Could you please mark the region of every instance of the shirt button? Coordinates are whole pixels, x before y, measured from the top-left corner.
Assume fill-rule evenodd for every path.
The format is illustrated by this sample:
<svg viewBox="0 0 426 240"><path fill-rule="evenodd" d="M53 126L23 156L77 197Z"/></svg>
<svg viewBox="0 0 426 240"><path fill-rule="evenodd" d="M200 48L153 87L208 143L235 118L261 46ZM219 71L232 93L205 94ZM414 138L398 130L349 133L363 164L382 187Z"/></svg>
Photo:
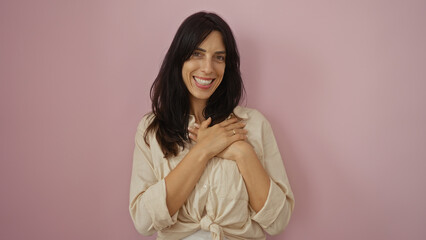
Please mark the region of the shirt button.
<svg viewBox="0 0 426 240"><path fill-rule="evenodd" d="M203 186L204 189L207 189L207 185L205 183Z"/></svg>

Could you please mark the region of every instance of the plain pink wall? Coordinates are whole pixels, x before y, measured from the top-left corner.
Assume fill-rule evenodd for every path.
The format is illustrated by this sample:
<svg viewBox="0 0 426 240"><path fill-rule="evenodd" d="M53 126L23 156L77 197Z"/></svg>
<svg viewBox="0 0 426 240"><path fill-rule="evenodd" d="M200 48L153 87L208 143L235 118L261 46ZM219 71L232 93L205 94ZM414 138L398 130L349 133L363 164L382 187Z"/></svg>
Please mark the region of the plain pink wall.
<svg viewBox="0 0 426 240"><path fill-rule="evenodd" d="M291 221L284 234L267 239L380 239L426 239L426 185L426 93L426 1L315 1L199 1L1 1L0 5L0 159L0 239L153 239L140 237L134 229L128 211L128 195L135 130L139 120L150 108L149 89L175 32L184 18L198 10L215 11L226 19L235 33L242 58L242 72L247 92L247 106L256 108L265 114L272 124L296 198L296 207Z"/></svg>

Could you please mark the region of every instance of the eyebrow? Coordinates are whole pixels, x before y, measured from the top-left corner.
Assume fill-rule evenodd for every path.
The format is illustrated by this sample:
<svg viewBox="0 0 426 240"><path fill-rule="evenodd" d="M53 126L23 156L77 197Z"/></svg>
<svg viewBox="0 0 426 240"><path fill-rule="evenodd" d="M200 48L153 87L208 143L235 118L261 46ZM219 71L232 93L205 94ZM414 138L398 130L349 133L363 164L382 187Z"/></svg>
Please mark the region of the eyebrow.
<svg viewBox="0 0 426 240"><path fill-rule="evenodd" d="M226 54L226 51L217 51L214 53L219 54ZM206 50L198 47L195 49L203 52L208 52Z"/></svg>

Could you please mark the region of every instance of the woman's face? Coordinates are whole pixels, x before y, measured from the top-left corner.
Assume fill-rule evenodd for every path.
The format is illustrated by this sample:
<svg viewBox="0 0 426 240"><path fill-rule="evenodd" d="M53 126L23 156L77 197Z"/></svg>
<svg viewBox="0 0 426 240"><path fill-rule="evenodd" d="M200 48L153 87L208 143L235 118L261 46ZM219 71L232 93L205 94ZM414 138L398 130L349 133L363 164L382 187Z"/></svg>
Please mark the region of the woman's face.
<svg viewBox="0 0 426 240"><path fill-rule="evenodd" d="M203 100L207 100L214 92L222 81L225 69L225 60L226 54L221 33L217 31L212 31L200 45L196 49L188 60L183 63L182 74L183 80L190 94L190 101Z"/></svg>

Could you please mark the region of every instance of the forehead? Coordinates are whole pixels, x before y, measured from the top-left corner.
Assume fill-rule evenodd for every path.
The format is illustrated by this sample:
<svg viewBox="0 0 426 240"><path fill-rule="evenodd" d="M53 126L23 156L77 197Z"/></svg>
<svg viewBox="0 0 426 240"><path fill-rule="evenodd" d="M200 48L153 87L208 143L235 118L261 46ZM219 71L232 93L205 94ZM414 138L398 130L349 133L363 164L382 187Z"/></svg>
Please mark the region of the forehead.
<svg viewBox="0 0 426 240"><path fill-rule="evenodd" d="M222 34L218 31L212 31L204 40L198 47L208 51L225 51L225 46L223 42Z"/></svg>

